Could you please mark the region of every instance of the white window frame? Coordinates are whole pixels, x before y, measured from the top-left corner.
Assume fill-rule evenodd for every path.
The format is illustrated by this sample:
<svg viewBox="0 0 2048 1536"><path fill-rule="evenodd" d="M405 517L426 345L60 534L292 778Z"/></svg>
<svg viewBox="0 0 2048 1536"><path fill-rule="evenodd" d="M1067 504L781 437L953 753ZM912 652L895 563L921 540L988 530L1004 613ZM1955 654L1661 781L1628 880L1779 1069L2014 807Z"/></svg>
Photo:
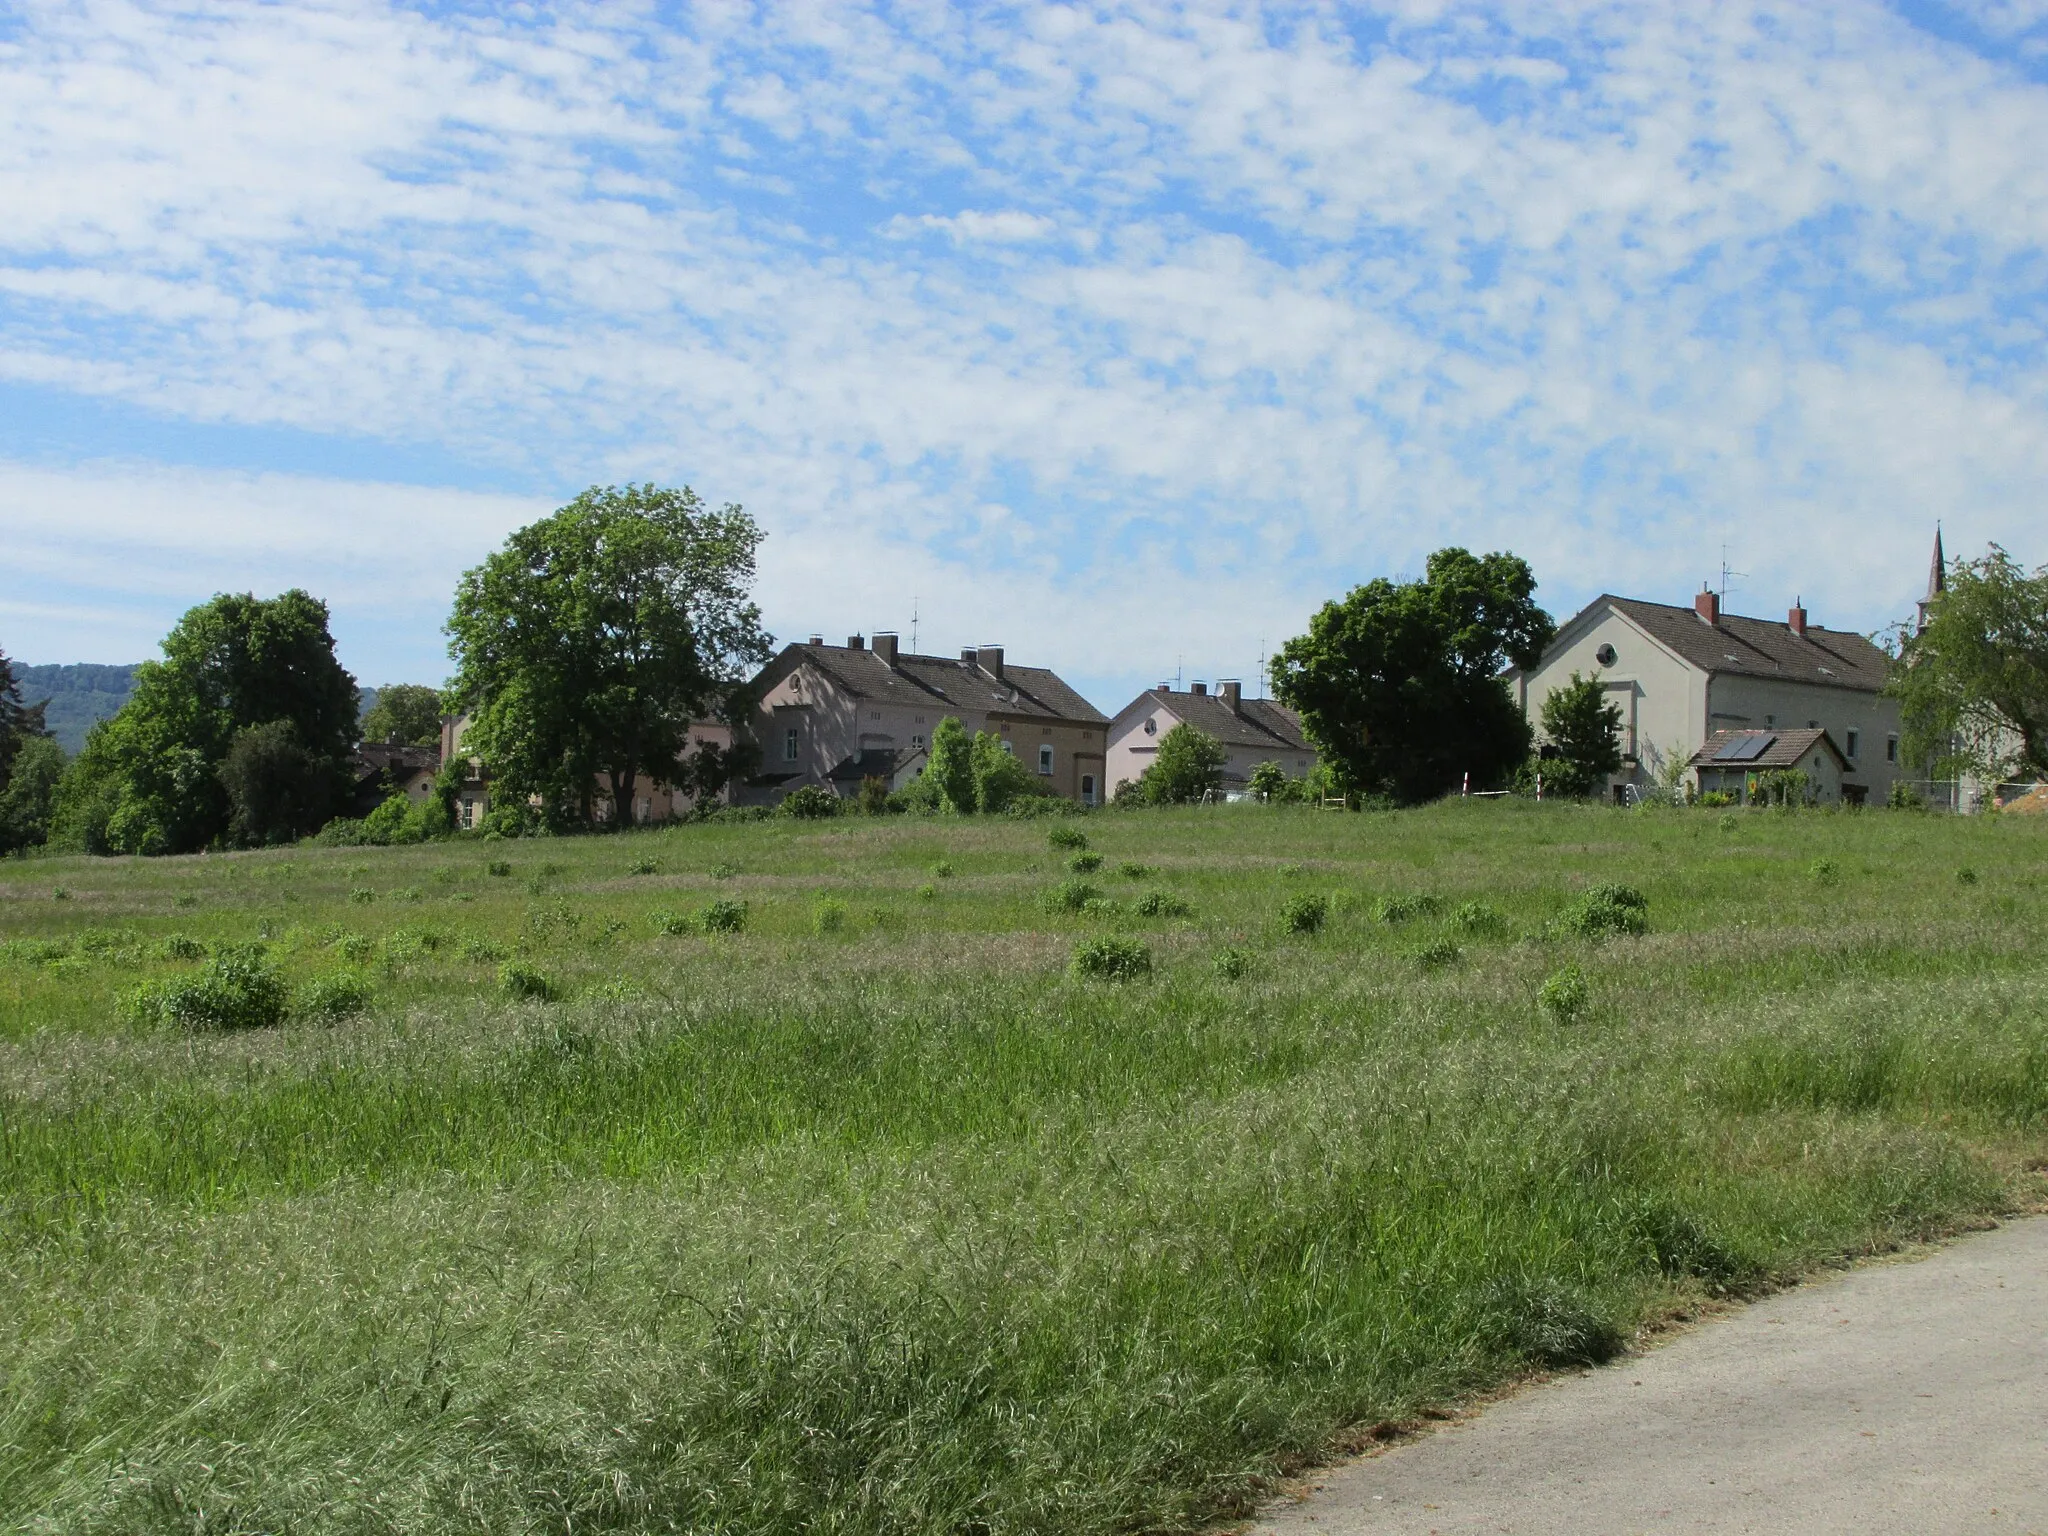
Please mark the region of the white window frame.
<svg viewBox="0 0 2048 1536"><path fill-rule="evenodd" d="M1049 743L1042 743L1039 748L1038 771L1040 775L1050 777L1054 772L1055 755L1053 745Z"/></svg>
<svg viewBox="0 0 2048 1536"><path fill-rule="evenodd" d="M785 730L785 746L784 761L789 762L794 762L800 759L800 731L793 726Z"/></svg>

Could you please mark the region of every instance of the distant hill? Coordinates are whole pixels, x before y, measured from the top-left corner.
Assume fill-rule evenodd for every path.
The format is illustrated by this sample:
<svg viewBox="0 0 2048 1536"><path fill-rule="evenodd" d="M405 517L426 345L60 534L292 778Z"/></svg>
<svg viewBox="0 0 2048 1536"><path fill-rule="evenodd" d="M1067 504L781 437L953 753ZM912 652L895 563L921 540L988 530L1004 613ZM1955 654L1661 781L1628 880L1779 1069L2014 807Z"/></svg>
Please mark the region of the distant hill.
<svg viewBox="0 0 2048 1536"><path fill-rule="evenodd" d="M25 706L47 701L46 724L68 756L81 750L91 726L117 712L129 699L137 665L63 664L20 666L14 668ZM358 717L366 716L376 701L378 689L362 687Z"/></svg>
<svg viewBox="0 0 2048 1536"><path fill-rule="evenodd" d="M92 725L118 711L130 696L137 665L72 664L15 667L24 703L31 706L47 699L46 724L67 754L79 752Z"/></svg>

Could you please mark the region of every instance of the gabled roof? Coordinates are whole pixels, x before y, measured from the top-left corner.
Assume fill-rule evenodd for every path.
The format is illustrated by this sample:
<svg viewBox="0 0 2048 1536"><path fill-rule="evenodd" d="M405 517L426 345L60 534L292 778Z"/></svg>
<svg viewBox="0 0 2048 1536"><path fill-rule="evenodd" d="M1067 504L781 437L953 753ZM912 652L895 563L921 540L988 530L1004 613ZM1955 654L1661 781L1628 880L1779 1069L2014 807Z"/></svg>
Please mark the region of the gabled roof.
<svg viewBox="0 0 2048 1536"><path fill-rule="evenodd" d="M1710 625L1693 609L1603 594L1559 631L1561 637L1585 616L1604 606L1610 606L1686 662L1708 674L1737 674L1868 692L1881 691L1889 675L1889 657L1865 636L1807 624L1803 636L1794 634L1788 623L1726 614Z"/></svg>
<svg viewBox="0 0 2048 1536"><path fill-rule="evenodd" d="M1279 753L1312 754L1317 750L1304 735L1299 714L1272 700L1243 699L1235 711L1222 695L1151 689L1134 700L1118 717L1146 704L1162 708L1229 747L1242 747Z"/></svg>
<svg viewBox="0 0 2048 1536"><path fill-rule="evenodd" d="M900 653L893 668L871 649L796 643L786 648L769 669L778 679L800 661L807 661L855 697L898 704L923 703L942 711L951 710L1106 726L1108 719L1049 669L1006 664L1002 681L960 659Z"/></svg>
<svg viewBox="0 0 2048 1536"><path fill-rule="evenodd" d="M395 780L405 778L418 771L439 772L440 754L437 748L403 744L366 742L359 744L352 755L351 767L359 783L388 774Z"/></svg>
<svg viewBox="0 0 2048 1536"><path fill-rule="evenodd" d="M906 747L902 748L869 748L845 758L828 773L827 780L837 783L858 783L871 776L892 780L912 763L928 756L924 748Z"/></svg>
<svg viewBox="0 0 2048 1536"><path fill-rule="evenodd" d="M1797 767L1817 745L1823 745L1844 770L1850 766L1825 729L1802 728L1795 730L1721 730L1714 732L1689 761L1688 766L1739 772ZM1739 740L1750 742L1762 741L1765 745L1752 756L1739 760L1719 758L1722 749Z"/></svg>

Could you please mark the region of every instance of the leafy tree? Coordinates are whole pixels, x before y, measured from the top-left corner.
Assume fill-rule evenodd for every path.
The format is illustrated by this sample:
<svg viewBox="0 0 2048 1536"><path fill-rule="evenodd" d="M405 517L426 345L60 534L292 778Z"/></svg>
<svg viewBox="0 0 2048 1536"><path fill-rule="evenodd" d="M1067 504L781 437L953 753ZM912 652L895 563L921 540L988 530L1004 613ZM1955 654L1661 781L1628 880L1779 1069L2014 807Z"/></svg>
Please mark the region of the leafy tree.
<svg viewBox="0 0 2048 1536"><path fill-rule="evenodd" d="M1622 710L1607 701L1597 675L1583 678L1574 670L1567 684L1552 690L1539 708L1543 733L1558 755L1544 770L1547 785L1553 783L1558 793L1583 797L1621 766Z"/></svg>
<svg viewBox="0 0 2048 1536"><path fill-rule="evenodd" d="M719 799L729 784L749 778L759 770L761 755L758 745L747 741L737 741L727 748L715 742L704 740L692 752L679 759L673 785L690 795L694 809L706 809Z"/></svg>
<svg viewBox="0 0 2048 1536"><path fill-rule="evenodd" d="M330 765L300 744L291 721L278 720L244 728L235 734L218 774L229 795L229 839L245 846L264 846L290 842L319 830L331 814L335 785Z"/></svg>
<svg viewBox="0 0 2048 1536"><path fill-rule="evenodd" d="M12 770L0 792L0 856L41 845L48 839L56 793L66 762L60 745L49 737L33 736L20 743L13 759Z"/></svg>
<svg viewBox="0 0 2048 1536"><path fill-rule="evenodd" d="M1202 800L1206 794L1220 789L1227 753L1218 740L1187 722L1178 723L1160 739L1155 759L1142 775L1147 801L1153 804L1189 803Z"/></svg>
<svg viewBox="0 0 2048 1536"><path fill-rule="evenodd" d="M362 722L362 739L367 742L384 742L426 746L438 746L443 710L441 695L435 688L415 684L390 684L378 689L376 701Z"/></svg>
<svg viewBox="0 0 2048 1536"><path fill-rule="evenodd" d="M1531 667L1555 634L1551 618L1532 600L1536 581L1526 562L1506 552L1477 556L1457 547L1432 554L1423 580L1403 583L1377 578L1316 613L1307 634L1286 642L1274 663L1274 692L1298 711L1326 761L1350 787L1413 802L1444 792L1469 772L1477 784L1500 782L1529 753L1530 729L1500 676L1506 666Z"/></svg>
<svg viewBox="0 0 2048 1536"><path fill-rule="evenodd" d="M957 717L947 716L939 721L933 730L926 766L920 776L934 787L937 798L937 809L963 814L971 813L976 805L972 743Z"/></svg>
<svg viewBox="0 0 2048 1536"><path fill-rule="evenodd" d="M45 719L46 701L33 706L24 706L19 683L12 664L4 652L0 650L0 792L6 788L16 756L26 743L46 736Z"/></svg>
<svg viewBox="0 0 2048 1536"><path fill-rule="evenodd" d="M612 805L627 806L638 774L673 783L693 719L731 708L739 682L771 654L750 594L761 531L737 504L710 511L692 490L633 484L592 488L549 517L513 533L503 549L463 576L447 628L457 671L452 693L473 706L465 747L490 763L495 795L520 800L539 794L561 819L592 823L598 776L606 778ZM609 823L623 830L630 820L622 814Z"/></svg>
<svg viewBox="0 0 2048 1536"><path fill-rule="evenodd" d="M346 759L356 735L357 688L335 657L325 604L296 588L268 601L249 594L223 594L187 612L163 643L164 660L139 666L130 700L117 714L96 726L60 789L54 836L90 851L151 854L195 851L229 837L232 815L229 793L220 771L239 731L273 722L287 722L297 743L330 780L335 799L346 791Z"/></svg>
<svg viewBox="0 0 2048 1536"><path fill-rule="evenodd" d="M1280 764L1274 761L1264 761L1255 766L1249 778L1248 785L1250 792L1262 801L1273 802L1284 799L1287 792L1287 777Z"/></svg>
<svg viewBox="0 0 2048 1536"><path fill-rule="evenodd" d="M2029 574L1995 543L1981 560L1955 562L1921 632L1901 640L1887 690L1901 702L1906 758L1943 778L1965 772L1992 781L2016 777L2048 777L2048 565Z"/></svg>
<svg viewBox="0 0 2048 1536"><path fill-rule="evenodd" d="M984 814L998 814L1033 789L1031 777L1002 740L997 732L977 732L972 743L970 756L974 791L974 809Z"/></svg>

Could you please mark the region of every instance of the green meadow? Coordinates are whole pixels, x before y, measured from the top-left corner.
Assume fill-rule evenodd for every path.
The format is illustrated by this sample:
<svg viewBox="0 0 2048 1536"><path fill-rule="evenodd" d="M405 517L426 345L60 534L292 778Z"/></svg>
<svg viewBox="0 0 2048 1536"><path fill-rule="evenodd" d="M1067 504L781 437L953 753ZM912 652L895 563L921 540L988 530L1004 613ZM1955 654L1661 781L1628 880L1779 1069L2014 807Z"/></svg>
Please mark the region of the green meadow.
<svg viewBox="0 0 2048 1536"><path fill-rule="evenodd" d="M1239 1515L1304 1459L1529 1374L1604 1359L1670 1316L2039 1201L2048 1142L2048 820L1459 803L1366 815L1243 807L1087 815L1055 821L883 819L691 825L627 835L136 860L43 858L0 862L0 1529L39 1532L1118 1532L1198 1529ZM190 1000L238 975L278 1021L231 1028ZM1085 833L1080 870L1049 830Z"/></svg>

